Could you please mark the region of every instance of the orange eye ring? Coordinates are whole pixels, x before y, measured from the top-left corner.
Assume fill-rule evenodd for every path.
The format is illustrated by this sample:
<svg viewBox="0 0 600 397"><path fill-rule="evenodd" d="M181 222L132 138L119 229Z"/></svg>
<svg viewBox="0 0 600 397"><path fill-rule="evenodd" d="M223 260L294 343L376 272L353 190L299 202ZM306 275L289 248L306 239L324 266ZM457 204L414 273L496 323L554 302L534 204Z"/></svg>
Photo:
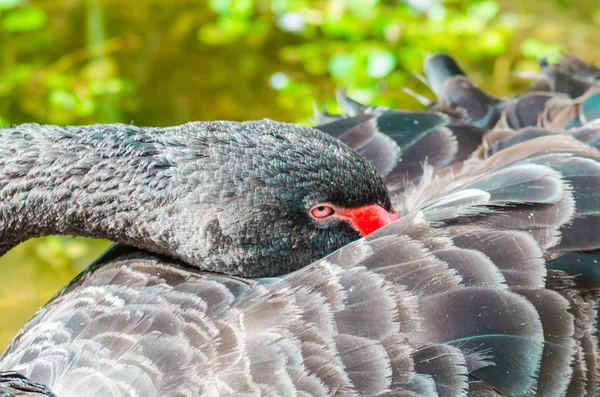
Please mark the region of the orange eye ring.
<svg viewBox="0 0 600 397"><path fill-rule="evenodd" d="M319 204L315 206L314 205L310 211L311 216L316 219L318 219L318 220L327 218L335 214L335 210L331 205L325 204Z"/></svg>

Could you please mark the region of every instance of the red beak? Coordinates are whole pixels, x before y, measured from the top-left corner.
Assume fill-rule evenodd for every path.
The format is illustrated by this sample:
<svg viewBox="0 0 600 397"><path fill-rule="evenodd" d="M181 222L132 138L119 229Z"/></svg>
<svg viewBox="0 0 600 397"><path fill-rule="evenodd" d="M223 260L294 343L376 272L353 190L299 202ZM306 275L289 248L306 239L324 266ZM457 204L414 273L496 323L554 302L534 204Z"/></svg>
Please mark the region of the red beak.
<svg viewBox="0 0 600 397"><path fill-rule="evenodd" d="M398 219L401 219L399 215L395 213L390 213L382 207L378 205L368 205L362 207L346 209L341 209L337 210L337 215L346 220L363 236L365 236Z"/></svg>

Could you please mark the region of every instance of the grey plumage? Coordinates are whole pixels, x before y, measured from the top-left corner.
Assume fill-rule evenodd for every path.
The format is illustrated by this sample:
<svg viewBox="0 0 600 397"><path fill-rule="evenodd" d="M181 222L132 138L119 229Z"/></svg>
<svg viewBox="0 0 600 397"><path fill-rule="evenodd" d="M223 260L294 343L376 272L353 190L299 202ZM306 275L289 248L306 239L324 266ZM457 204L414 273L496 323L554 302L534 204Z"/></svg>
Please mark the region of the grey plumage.
<svg viewBox="0 0 600 397"><path fill-rule="evenodd" d="M170 128L144 128L127 125L98 125L65 128L27 124L0 130L0 250L4 252L16 244L31 237L52 234L73 234L108 239L179 259L204 270L253 277L283 274L303 266L358 238L359 234L345 222L331 222L326 227L313 221L307 214L311 206L323 202L345 207L378 204L391 211L387 190L371 165L342 143L308 127L264 120L249 122L198 122ZM282 254L288 258L286 262L278 261Z"/></svg>
<svg viewBox="0 0 600 397"><path fill-rule="evenodd" d="M0 369L13 369L37 382L46 384L59 396L84 395L88 396L121 395L240 395L288 395L305 390L306 395L376 395L383 392L430 390L426 395L467 395L472 380L479 379L505 395L527 395L540 388L551 390L543 395L561 395L572 373L571 363L583 363L572 354L579 337L590 336L577 322L590 326L585 313L568 313L567 308L585 307L587 299L575 306L569 291L544 290L546 271L539 246L529 234L518 231L499 231L466 225L443 229L432 227L419 212L342 249L323 260L280 279L249 281L197 272L142 253L119 258L83 276L38 313L14 340L0 363ZM463 279L464 264L447 255L454 250L466 250L484 259L477 263L491 267L489 273L471 273ZM550 322L555 330L546 334L544 324ZM544 379L546 364L554 369ZM128 390L118 385L125 376ZM522 265L516 277L514 263ZM511 258L498 254L511 252ZM450 361L438 361L446 355Z"/></svg>
<svg viewBox="0 0 600 397"><path fill-rule="evenodd" d="M482 137L478 132L464 142L484 141L464 164L460 159L461 141L456 138L454 154L438 156L445 162L426 164L416 176L396 190L391 202L403 218L288 275L250 280L205 272L167 258L124 247L100 259L94 266L62 291L23 328L0 360L0 370L15 370L30 381L44 384L59 397L244 395L353 396L558 396L597 396L599 389L596 295L599 283L600 238L597 233L599 215L600 151L594 147L595 131L589 125L586 130L533 132L529 130L495 130ZM365 107L349 101L347 118L336 118L324 130L358 148L372 147L366 153L379 170L408 175L400 165L391 169L397 146L406 153L440 128L410 130L389 150L375 143L385 141L381 120L410 114ZM484 102L482 114L501 118L511 102ZM448 118L429 112L422 116L427 120ZM532 107L528 112L545 112L546 106ZM527 120L542 120L527 113Z"/></svg>
<svg viewBox="0 0 600 397"><path fill-rule="evenodd" d="M414 112L388 109L384 107L366 107L348 98L343 91L338 94L338 100L347 113L341 115L323 114L316 114L319 123L316 128L340 140L358 152L370 161L384 178L386 184L392 195L399 194L412 184L420 181L423 175L423 162L438 170L461 164L478 147L486 130L480 127L451 117L434 109L428 112Z"/></svg>

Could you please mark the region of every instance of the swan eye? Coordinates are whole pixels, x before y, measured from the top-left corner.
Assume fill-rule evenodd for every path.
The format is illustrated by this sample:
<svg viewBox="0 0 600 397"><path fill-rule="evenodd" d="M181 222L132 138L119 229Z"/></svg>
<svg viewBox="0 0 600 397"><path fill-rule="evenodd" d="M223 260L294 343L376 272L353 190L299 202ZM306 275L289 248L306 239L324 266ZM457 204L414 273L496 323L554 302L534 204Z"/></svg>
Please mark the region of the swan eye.
<svg viewBox="0 0 600 397"><path fill-rule="evenodd" d="M335 212L334 208L329 205L324 204L320 204L316 206L314 206L310 211L310 213L314 219L323 219L329 217L335 213Z"/></svg>

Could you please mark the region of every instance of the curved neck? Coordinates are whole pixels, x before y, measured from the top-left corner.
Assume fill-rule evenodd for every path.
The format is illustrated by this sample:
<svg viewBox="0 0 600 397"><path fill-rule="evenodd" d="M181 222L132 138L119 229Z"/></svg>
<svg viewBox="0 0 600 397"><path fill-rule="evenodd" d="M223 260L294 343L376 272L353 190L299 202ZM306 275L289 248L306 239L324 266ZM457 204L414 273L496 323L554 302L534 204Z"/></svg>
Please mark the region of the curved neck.
<svg viewBox="0 0 600 397"><path fill-rule="evenodd" d="M181 242L195 239L177 226L177 221L189 216L181 210L192 189L186 181L202 179L202 150L207 147L196 142L192 147L189 141L200 138L210 123L192 123L188 125L168 128L142 128L126 125L98 125L65 128L28 124L0 130L0 253L4 253L15 245L32 237L56 234L84 236L111 240L197 263L201 258L183 250ZM181 131L187 127L193 126L194 131ZM202 224L202 215L194 219ZM189 231L192 220L186 219ZM189 205L200 204L190 201Z"/></svg>
<svg viewBox="0 0 600 397"><path fill-rule="evenodd" d="M350 223L339 221L325 227L316 224L308 214L307 202L340 202L340 207L354 208L369 204L389 206L387 190L375 170L365 159L334 138L304 126L261 120L244 122L197 122L166 128L145 128L119 124L72 127L43 126L30 124L0 130L0 253L29 238L51 234L84 236L105 239L179 259L201 270L245 277L266 277L288 273L326 255L360 236ZM335 163L334 177L324 171L329 169ZM348 170L352 170L352 183L347 184Z"/></svg>

